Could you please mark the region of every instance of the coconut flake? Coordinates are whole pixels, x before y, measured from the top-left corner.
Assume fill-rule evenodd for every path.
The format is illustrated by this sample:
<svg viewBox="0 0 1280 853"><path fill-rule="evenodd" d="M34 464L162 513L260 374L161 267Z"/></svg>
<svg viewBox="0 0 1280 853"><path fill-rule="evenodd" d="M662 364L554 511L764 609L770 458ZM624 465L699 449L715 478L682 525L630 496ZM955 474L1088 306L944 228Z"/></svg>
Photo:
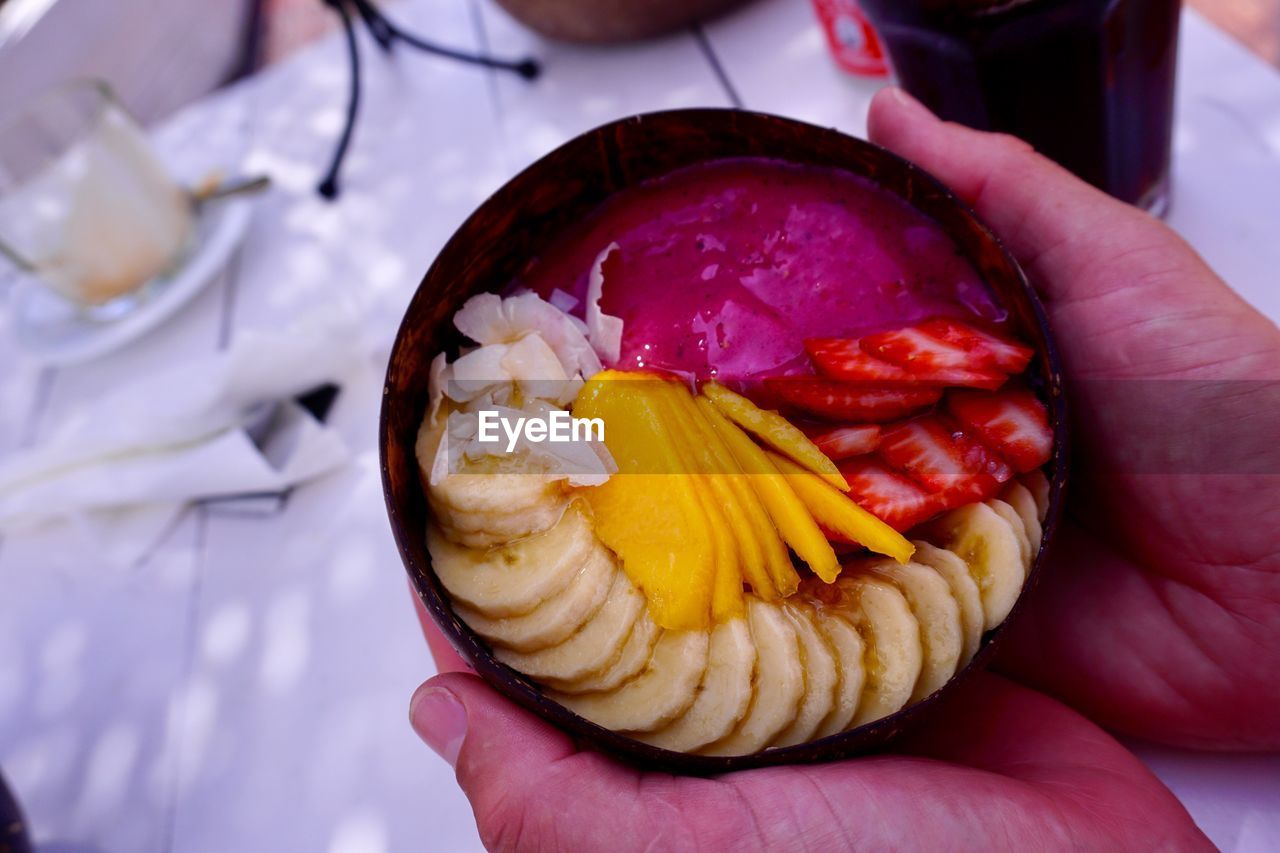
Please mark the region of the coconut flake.
<svg viewBox="0 0 1280 853"><path fill-rule="evenodd" d="M510 384L512 380L508 372L503 365L503 360L510 347L506 344L495 344L482 346L458 358L452 365L452 380L444 391L446 395L459 402L468 402L502 384Z"/></svg>
<svg viewBox="0 0 1280 853"><path fill-rule="evenodd" d="M508 375L519 387L522 394L531 399L548 400L562 406L574 401L583 381L575 374L572 380L566 374L562 364L553 350L538 333L531 333L509 345L501 364Z"/></svg>
<svg viewBox="0 0 1280 853"><path fill-rule="evenodd" d="M511 403L515 389L525 398L531 400L545 400L562 407L572 402L584 383L579 374L567 375L561 362L551 346L537 333L529 333L512 343L488 344L481 346L449 365L442 378L448 380L442 387L442 394L472 410L481 405L496 402L503 405Z"/></svg>
<svg viewBox="0 0 1280 853"><path fill-rule="evenodd" d="M512 449L508 451L508 435L500 428L497 442L479 442L479 413L475 411L458 411L450 414L440 449L432 466L431 483L448 474L451 460L445 448L446 444L454 449L453 460L460 464L475 463L488 458L499 460L498 470L545 476L552 480L567 480L571 486L597 486L607 481L617 468L602 442L584 441L558 442L530 442L521 433ZM509 423L532 416L545 418L555 408L542 401L521 409L499 406L489 408Z"/></svg>
<svg viewBox="0 0 1280 853"><path fill-rule="evenodd" d="M484 293L469 299L454 317L455 327L479 346L466 348L451 365L442 353L431 362L429 377L430 417L435 420L445 397L462 406L448 415L428 479L434 485L450 474L451 465L495 457L501 460L500 467L567 480L573 487L602 485L618 469L603 441L530 442L521 435L512 453L507 452L505 434L499 443L480 442L478 432L479 410L495 411L512 422L521 417L546 417L551 411L562 411L575 399L585 380L602 369L598 341L612 342L612 351L620 350L621 320L601 314L597 304L587 309L596 327L595 341L588 338L588 323L565 312L572 296L556 290L557 306L530 292L504 298ZM601 288L598 281L593 294L598 304ZM600 278L601 257L594 277Z"/></svg>
<svg viewBox="0 0 1280 853"><path fill-rule="evenodd" d="M505 342L506 320L501 308L502 300L498 295L490 293L481 293L469 298L455 314L453 320L455 327L463 334L480 344L499 343Z"/></svg>
<svg viewBox="0 0 1280 853"><path fill-rule="evenodd" d="M468 300L454 316L454 323L460 332L481 344L511 343L532 332L539 334L559 358L566 376L580 374L587 379L602 369L599 358L585 334L580 321L530 291L504 299L493 294L479 294Z"/></svg>
<svg viewBox="0 0 1280 853"><path fill-rule="evenodd" d="M617 473L619 469L606 444L602 441L592 441L588 443L597 456L604 471L610 476ZM607 480L607 476L599 483L572 483L575 485L598 485Z"/></svg>
<svg viewBox="0 0 1280 853"><path fill-rule="evenodd" d="M501 364L507 376L514 380L541 379L553 381L562 381L568 378L563 366L556 354L544 339L535 331L510 344L504 345L506 351L502 357Z"/></svg>
<svg viewBox="0 0 1280 853"><path fill-rule="evenodd" d="M461 410L473 412L498 407L519 405L516 384L504 382L493 386L464 404Z"/></svg>
<svg viewBox="0 0 1280 853"><path fill-rule="evenodd" d="M451 371L445 353L440 352L432 361L429 367L429 420L435 422L444 394L444 390L451 377Z"/></svg>
<svg viewBox="0 0 1280 853"><path fill-rule="evenodd" d="M614 241L598 255L589 274L585 314L588 340L605 363L614 364L620 359L623 322L621 318L606 314L600 308L604 281L603 264L611 253L620 247Z"/></svg>
<svg viewBox="0 0 1280 853"><path fill-rule="evenodd" d="M446 428L441 435L428 477L429 486L436 486L449 475L449 457L448 453L449 439L448 429Z"/></svg>
<svg viewBox="0 0 1280 853"><path fill-rule="evenodd" d="M556 287L552 292L549 299L550 304L566 314L570 314L576 308L580 301L578 298Z"/></svg>

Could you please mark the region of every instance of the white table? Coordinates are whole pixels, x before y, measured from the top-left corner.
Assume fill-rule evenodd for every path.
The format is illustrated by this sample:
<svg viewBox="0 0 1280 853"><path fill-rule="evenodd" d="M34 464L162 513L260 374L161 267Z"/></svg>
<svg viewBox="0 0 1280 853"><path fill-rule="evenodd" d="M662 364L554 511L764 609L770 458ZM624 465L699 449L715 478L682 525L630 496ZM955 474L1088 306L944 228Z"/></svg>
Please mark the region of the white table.
<svg viewBox="0 0 1280 853"><path fill-rule="evenodd" d="M732 103L863 133L867 100L878 85L842 75L831 66L806 1L764 0L696 32L620 49L584 49L541 43L486 1L418 0L391 8L403 22L451 43L544 58L546 74L535 85L403 51L389 62L364 41L365 100L340 203L327 206L312 191L340 124L347 74L341 43L333 38L182 113L160 130L163 144L189 170L239 161L245 171L270 171L278 189L260 204L248 241L222 279L161 331L96 363L71 369L38 370L22 360L0 313L0 454L36 439L84 400L139 368L213 350L246 328L278 326L320 301L341 306L364 319L374 351L367 382L344 392L332 419L358 453L356 465L298 491L279 516L252 520L192 511L139 565L108 566L65 527L0 542L0 763L27 809L38 840L103 851L464 850L479 846L470 813L447 768L420 744L405 722L409 692L431 672L384 515L374 441L381 366L402 309L437 250L471 209L515 171L574 134L619 115L672 107ZM1280 318L1280 76L1192 14L1183 41L1173 223L1245 296ZM1263 850L1280 843L1280 758L1217 757L1138 747L1214 840L1226 849ZM708 54L717 56L729 84L718 78Z"/></svg>

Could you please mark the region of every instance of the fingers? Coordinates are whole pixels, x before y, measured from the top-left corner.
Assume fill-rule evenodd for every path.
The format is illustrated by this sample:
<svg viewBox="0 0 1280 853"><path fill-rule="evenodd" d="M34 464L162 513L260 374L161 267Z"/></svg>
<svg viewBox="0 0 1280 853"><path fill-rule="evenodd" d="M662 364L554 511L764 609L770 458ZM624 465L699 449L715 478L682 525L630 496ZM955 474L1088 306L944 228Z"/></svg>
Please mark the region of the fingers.
<svg viewBox="0 0 1280 853"><path fill-rule="evenodd" d="M1103 763L1147 779L1149 771L1116 740L1081 714L1045 695L992 674L979 673L945 697L917 732L900 741L900 748L908 753L978 768L1029 781L1048 766L1060 775L1068 768L1095 769Z"/></svg>
<svg viewBox="0 0 1280 853"><path fill-rule="evenodd" d="M414 694L410 714L415 729L432 748L455 766L458 781L472 806L486 850L538 850L609 851L687 849L721 849L756 846L762 838L753 831L741 798L731 787L712 780L643 773L591 751L579 750L569 737L499 696L475 676L456 673L431 678Z"/></svg>
<svg viewBox="0 0 1280 853"><path fill-rule="evenodd" d="M868 118L873 138L919 164L955 189L1001 235L1042 291L1068 380L1075 421L1076 494L1085 498L1072 508L1090 527L1105 533L1106 548L1077 529L1035 594L1033 616L1017 626L1004 660L1020 674L1115 727L1176 743L1262 746L1276 741L1263 730L1278 691L1264 673L1275 634L1258 628L1275 622L1273 574L1256 570L1274 563L1274 532L1252 520L1275 516L1275 495L1266 474L1280 469L1280 446L1271 438L1279 411L1273 391L1280 376L1280 332L1217 277L1172 230L1084 184L1017 141L943 123L903 93L890 90L877 97Z"/></svg>
<svg viewBox="0 0 1280 853"><path fill-rule="evenodd" d="M593 753L579 752L568 736L504 699L472 674L452 673L435 677L419 687L410 703L410 716L413 727L428 745L455 767L459 784L471 803L484 844L489 850L554 848L582 850L624 849L617 846L661 832L657 827L641 824L633 804L638 775Z"/></svg>
<svg viewBox="0 0 1280 853"><path fill-rule="evenodd" d="M901 744L909 756L883 756L812 767L779 767L701 780L638 772L590 752L580 752L566 736L498 696L475 676L455 673L432 678L415 693L410 712L414 728L432 748L454 765L487 848L601 850L696 848L800 849L982 846L1000 838L1014 848L1041 848L1048 838L1072 839L1076 846L1106 848L1161 845L1194 850L1205 843L1179 803L1130 753L1088 721L1049 699L990 675L973 680L932 722L928 732Z"/></svg>
<svg viewBox="0 0 1280 853"><path fill-rule="evenodd" d="M1136 757L1090 721L1051 699L994 676L979 675L949 696L915 735L894 743L893 750L907 755L881 756L809 768L781 768L730 777L764 827L778 827L778 834L763 846L784 846L798 837L821 849L939 849L995 846L1004 849L1052 849L1061 845L1089 849L1122 849L1167 846L1179 849L1210 849L1179 802ZM807 822L824 827L835 837L801 836L786 821L798 813L808 815Z"/></svg>
<svg viewBox="0 0 1280 853"><path fill-rule="evenodd" d="M870 138L925 168L958 193L1005 242L1044 295L1070 371L1076 378L1179 377L1208 368L1227 378L1273 378L1277 370L1273 353L1262 359L1254 357L1259 349L1277 349L1265 340L1275 337L1275 326L1235 294L1178 235L1158 220L1097 190L1013 137L986 133L941 121L902 90L886 89L871 104L869 119Z"/></svg>
<svg viewBox="0 0 1280 853"><path fill-rule="evenodd" d="M880 92L871 105L868 121L871 139L918 164L956 191L1005 242L1043 293L1068 371L1075 378L1201 378L1272 379L1280 376L1280 353L1275 326L1235 294L1180 237L1159 221L1096 190L1012 137L986 133L941 121L906 93L892 88Z"/></svg>
<svg viewBox="0 0 1280 853"><path fill-rule="evenodd" d="M518 777L530 771L541 772L550 764L576 752L569 738L501 697L473 674L447 673L428 680L415 693L410 703L410 720L416 732L457 770L460 782L470 795L485 775L502 773Z"/></svg>
<svg viewBox="0 0 1280 853"><path fill-rule="evenodd" d="M942 122L911 96L893 87L880 92L871 104L868 120L870 138L923 167L953 189L999 234L1052 301L1084 299L1110 287L1134 283L1133 268L1148 259L1145 252L1180 247L1182 242L1160 223L1081 181L1016 138L980 132L956 124ZM1128 273L1109 269L1119 262Z"/></svg>
<svg viewBox="0 0 1280 853"><path fill-rule="evenodd" d="M1000 650L996 665L1020 680L1063 697L1108 728L1146 739L1197 749L1234 750L1280 748L1276 686L1280 665L1275 654L1274 607L1258 582L1258 571L1238 572L1223 564L1214 565L1212 574L1225 589L1215 592L1213 578L1188 586L1174 579L1146 574L1069 518L1064 522L1047 571L1029 595L1028 612L1009 626L1009 637ZM1231 608L1218 605L1212 596L1233 602Z"/></svg>

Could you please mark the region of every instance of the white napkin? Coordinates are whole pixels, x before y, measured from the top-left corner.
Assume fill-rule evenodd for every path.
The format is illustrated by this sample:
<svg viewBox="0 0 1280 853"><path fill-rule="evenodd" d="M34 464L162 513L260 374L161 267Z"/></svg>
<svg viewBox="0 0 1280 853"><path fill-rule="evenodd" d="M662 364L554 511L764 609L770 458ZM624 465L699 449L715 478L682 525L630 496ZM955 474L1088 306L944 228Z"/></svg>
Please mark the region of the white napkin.
<svg viewBox="0 0 1280 853"><path fill-rule="evenodd" d="M259 492L276 492L331 471L350 458L342 439L291 399L328 381L338 384L367 360L358 332L348 324L312 322L283 333L246 332L228 350L138 378L83 407L39 445L0 461L0 535L59 519L70 519L81 532L102 540L119 533L135 546L116 544L116 562L131 555L137 545L166 528L183 506L194 500ZM260 450L245 431L246 417L271 411L275 422Z"/></svg>

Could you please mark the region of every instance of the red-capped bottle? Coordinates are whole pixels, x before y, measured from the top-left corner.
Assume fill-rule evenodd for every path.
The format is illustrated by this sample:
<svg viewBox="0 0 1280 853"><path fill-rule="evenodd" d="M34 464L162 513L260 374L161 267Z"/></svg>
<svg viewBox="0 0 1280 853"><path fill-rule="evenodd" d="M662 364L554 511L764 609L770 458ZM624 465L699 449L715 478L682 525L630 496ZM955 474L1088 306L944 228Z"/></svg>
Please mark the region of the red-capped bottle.
<svg viewBox="0 0 1280 853"><path fill-rule="evenodd" d="M858 6L856 0L813 0L813 4L823 28L832 54L837 64L846 71L863 76L879 77L888 76L889 67L883 46L876 32Z"/></svg>

